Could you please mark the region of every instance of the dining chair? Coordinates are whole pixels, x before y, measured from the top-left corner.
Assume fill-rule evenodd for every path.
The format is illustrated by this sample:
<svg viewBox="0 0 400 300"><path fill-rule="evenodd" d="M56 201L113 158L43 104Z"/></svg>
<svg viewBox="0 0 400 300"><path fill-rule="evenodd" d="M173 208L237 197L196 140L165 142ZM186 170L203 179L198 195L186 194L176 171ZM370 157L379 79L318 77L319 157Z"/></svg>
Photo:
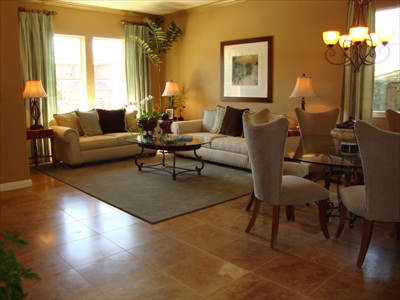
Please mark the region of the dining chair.
<svg viewBox="0 0 400 300"><path fill-rule="evenodd" d="M326 111L320 112L308 112L296 107L295 112L299 126L300 134L303 138L311 136L322 136L331 137L330 133L334 126L337 122L340 112L340 107L335 107ZM317 164L307 163L302 163L308 166L309 170L308 178L316 180L320 179L326 167Z"/></svg>
<svg viewBox="0 0 400 300"><path fill-rule="evenodd" d="M395 222L397 230L397 239L400 240L400 134L382 130L361 120L355 123L355 131L362 162L364 175L364 185L360 185L347 187L340 190L341 208L340 222L335 236L338 238L342 231L346 221L348 211L364 218L363 232L356 266L361 267L364 261L370 242L374 224L374 221L389 222Z"/></svg>
<svg viewBox="0 0 400 300"><path fill-rule="evenodd" d="M400 133L400 113L391 109L387 109L385 113L387 126L387 130L393 132Z"/></svg>
<svg viewBox="0 0 400 300"><path fill-rule="evenodd" d="M257 218L260 208L261 203L265 202L272 205L272 217L271 248L274 248L276 244L279 222L280 210L281 204L290 208L286 210L288 220L293 220L292 210L291 209L294 205L314 202L318 202L319 212L319 218L320 226L326 238L329 238L329 233L327 227L327 218L326 214L329 191L318 184L298 176L288 175L283 175L283 161L285 145L289 124L288 120L284 118L261 124L255 124L252 120L248 112L243 113L243 122L245 138L252 167L254 194L254 207L250 221L245 231L249 233Z"/></svg>
<svg viewBox="0 0 400 300"><path fill-rule="evenodd" d="M292 175L301 177L305 177L308 173L309 171L307 166L306 165L295 162L284 162L283 165L283 174L286 175ZM265 108L253 114L249 114L251 119L254 124L259 124L266 123L270 121L270 110L266 108ZM254 188L253 190L247 205L246 210L250 210L254 202Z"/></svg>

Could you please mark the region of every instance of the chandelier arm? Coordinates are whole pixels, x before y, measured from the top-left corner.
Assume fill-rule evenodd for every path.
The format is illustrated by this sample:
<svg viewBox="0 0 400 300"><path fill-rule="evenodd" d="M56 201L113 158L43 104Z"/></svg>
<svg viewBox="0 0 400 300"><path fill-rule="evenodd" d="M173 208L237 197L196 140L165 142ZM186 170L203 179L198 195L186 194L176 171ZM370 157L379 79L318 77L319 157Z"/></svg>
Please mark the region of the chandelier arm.
<svg viewBox="0 0 400 300"><path fill-rule="evenodd" d="M337 62L334 61L330 59L330 57L334 57L337 54L335 49L331 47L330 47L326 49L325 53L325 57L328 62L335 65L342 65L347 63L347 60L345 55L342 56L341 61Z"/></svg>

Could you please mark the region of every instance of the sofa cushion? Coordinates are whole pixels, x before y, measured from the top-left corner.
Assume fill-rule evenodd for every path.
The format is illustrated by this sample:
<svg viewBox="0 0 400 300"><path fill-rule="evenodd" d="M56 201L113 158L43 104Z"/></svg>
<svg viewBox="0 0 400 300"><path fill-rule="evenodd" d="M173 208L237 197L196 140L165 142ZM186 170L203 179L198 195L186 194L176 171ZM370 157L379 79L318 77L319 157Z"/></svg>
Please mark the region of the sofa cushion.
<svg viewBox="0 0 400 300"><path fill-rule="evenodd" d="M68 127L73 129L77 131L79 135L79 136L83 136L84 134L82 127L80 125L79 120L76 115L75 112L68 112L70 113L58 114L53 114L53 116L58 126Z"/></svg>
<svg viewBox="0 0 400 300"><path fill-rule="evenodd" d="M210 131L212 133L219 133L224 117L226 109L226 107L217 105L215 111L216 109L216 114L215 118L214 123Z"/></svg>
<svg viewBox="0 0 400 300"><path fill-rule="evenodd" d="M222 150L222 151L238 153L248 155L247 147L245 139L240 137L236 137L226 136L228 137L220 138L216 138L212 140L210 147L211 149Z"/></svg>
<svg viewBox="0 0 400 300"><path fill-rule="evenodd" d="M97 149L115 147L117 146L117 139L113 136L101 135L98 135L94 136L84 136L79 138L79 142L81 151L93 150Z"/></svg>
<svg viewBox="0 0 400 300"><path fill-rule="evenodd" d="M205 131L210 132L214 124L216 115L216 110L209 110L205 109L204 111L203 122L202 124L204 132Z"/></svg>
<svg viewBox="0 0 400 300"><path fill-rule="evenodd" d="M242 116L244 111L249 110L247 109L238 109L227 106L226 110L221 127L219 133L221 134L225 134L231 136L238 137L242 136L243 129Z"/></svg>
<svg viewBox="0 0 400 300"><path fill-rule="evenodd" d="M126 131L135 132L139 132L139 129L137 125L137 113L138 113L135 109L135 111L125 113L125 129Z"/></svg>
<svg viewBox="0 0 400 300"><path fill-rule="evenodd" d="M92 109L94 110L88 111L75 111L76 114L79 120L81 126L83 130L85 136L87 136L102 135L103 133L101 128L96 110Z"/></svg>
<svg viewBox="0 0 400 300"><path fill-rule="evenodd" d="M103 133L103 134L115 132L124 132L125 130L125 109L113 110L96 109L101 129Z"/></svg>
<svg viewBox="0 0 400 300"><path fill-rule="evenodd" d="M135 136L130 132L114 132L116 133L111 133L105 134L105 136L112 137L116 139L117 143L118 146L125 145L133 144L130 142L125 141L126 138L132 138ZM139 134L135 134L136 137Z"/></svg>

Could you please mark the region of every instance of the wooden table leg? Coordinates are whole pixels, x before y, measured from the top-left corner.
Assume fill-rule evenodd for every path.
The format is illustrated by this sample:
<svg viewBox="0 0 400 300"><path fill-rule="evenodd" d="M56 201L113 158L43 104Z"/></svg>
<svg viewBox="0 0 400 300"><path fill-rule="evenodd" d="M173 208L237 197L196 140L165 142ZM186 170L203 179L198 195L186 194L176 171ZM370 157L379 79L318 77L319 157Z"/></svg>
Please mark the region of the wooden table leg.
<svg viewBox="0 0 400 300"><path fill-rule="evenodd" d="M56 160L55 149L54 140L54 136L53 136L51 137L50 138L51 148L52 164L53 168L57 167L56 166Z"/></svg>
<svg viewBox="0 0 400 300"><path fill-rule="evenodd" d="M36 139L31 140L33 141L34 158L35 167L36 166L38 166L38 161L37 146Z"/></svg>

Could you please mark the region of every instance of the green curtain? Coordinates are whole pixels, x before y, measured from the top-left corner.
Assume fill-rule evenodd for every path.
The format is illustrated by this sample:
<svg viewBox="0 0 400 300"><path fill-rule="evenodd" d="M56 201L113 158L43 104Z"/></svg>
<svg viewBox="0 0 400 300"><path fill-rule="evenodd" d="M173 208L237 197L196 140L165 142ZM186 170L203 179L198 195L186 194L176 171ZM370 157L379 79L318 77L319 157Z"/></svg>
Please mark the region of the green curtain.
<svg viewBox="0 0 400 300"><path fill-rule="evenodd" d="M44 12L31 12L19 11L19 34L20 54L21 66L24 84L28 80L41 80L43 86L48 96L47 98L42 98L40 102L41 112L41 123L44 127L48 127L49 120L56 111L56 86L55 67L53 37L53 16L45 14ZM41 156L50 157L50 149L48 141L38 143L38 151ZM33 123L29 113L27 112L27 128ZM25 105L28 112L30 108L30 99L26 99Z"/></svg>
<svg viewBox="0 0 400 300"><path fill-rule="evenodd" d="M355 72L355 69L352 65L344 67L343 83L341 111L343 121L347 120L351 116L356 120L362 119L370 122L372 119L374 90L374 65L366 66L367 65L362 65L359 72ZM372 0L370 4L365 12L366 24L369 28L371 32L375 32L375 0ZM351 0L349 3L347 25L347 33L351 26L354 14L354 8Z"/></svg>
<svg viewBox="0 0 400 300"><path fill-rule="evenodd" d="M140 25L125 24L125 51L127 91L129 104L133 105L140 113L141 111L141 106L140 101L151 94L151 75L149 59L143 53L141 48L130 36L137 36L146 42L148 39L148 31L147 27ZM153 111L153 104L149 101L144 109L147 111Z"/></svg>

